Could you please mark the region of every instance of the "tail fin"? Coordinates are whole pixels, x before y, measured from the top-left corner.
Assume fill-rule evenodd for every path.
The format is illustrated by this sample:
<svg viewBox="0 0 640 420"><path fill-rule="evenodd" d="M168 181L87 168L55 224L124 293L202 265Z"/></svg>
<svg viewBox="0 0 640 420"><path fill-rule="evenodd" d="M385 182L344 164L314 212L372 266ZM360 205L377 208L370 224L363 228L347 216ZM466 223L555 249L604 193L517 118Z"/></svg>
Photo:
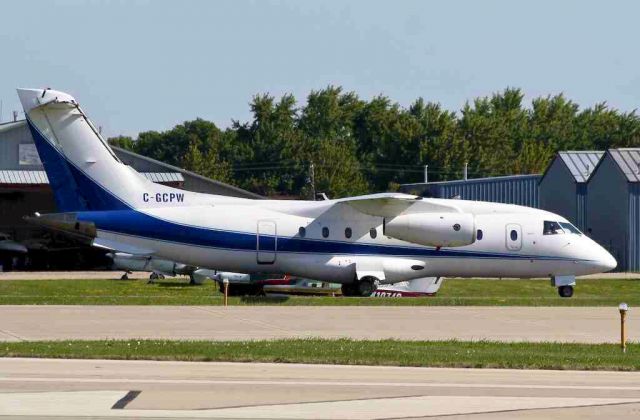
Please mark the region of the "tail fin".
<svg viewBox="0 0 640 420"><path fill-rule="evenodd" d="M186 192L153 183L121 162L84 113L74 98L66 93L47 89L18 89L18 94L26 115L29 127L42 160L59 207L61 211L102 210L121 210L142 207L154 207L167 204L184 205Z"/></svg>
<svg viewBox="0 0 640 420"><path fill-rule="evenodd" d="M48 175L50 185L54 193L54 198L58 212L69 212L89 210L86 200L80 193L75 179L69 167L61 157L56 149L46 141L44 141L32 124L28 123L29 128L31 132L40 158Z"/></svg>

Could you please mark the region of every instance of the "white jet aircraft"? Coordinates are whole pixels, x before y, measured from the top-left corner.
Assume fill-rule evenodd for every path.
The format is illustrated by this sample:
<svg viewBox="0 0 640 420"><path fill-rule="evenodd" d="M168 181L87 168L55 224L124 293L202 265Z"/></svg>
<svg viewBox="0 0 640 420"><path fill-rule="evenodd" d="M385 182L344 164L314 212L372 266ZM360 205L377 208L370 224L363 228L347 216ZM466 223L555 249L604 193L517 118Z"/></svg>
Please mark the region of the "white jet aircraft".
<svg viewBox="0 0 640 420"><path fill-rule="evenodd" d="M379 285L427 277L550 277L562 297L572 296L575 276L612 270L617 262L607 251L582 233L561 216L545 211L513 205L457 200L423 198L405 194L389 193L319 201L252 200L184 191L153 183L119 160L71 95L48 89L17 89L37 148L51 184L60 213L39 216L40 222L93 237L93 244L116 251L139 255L150 255L199 267L210 267L233 272L288 273L292 275L343 284L344 295L370 296Z"/></svg>

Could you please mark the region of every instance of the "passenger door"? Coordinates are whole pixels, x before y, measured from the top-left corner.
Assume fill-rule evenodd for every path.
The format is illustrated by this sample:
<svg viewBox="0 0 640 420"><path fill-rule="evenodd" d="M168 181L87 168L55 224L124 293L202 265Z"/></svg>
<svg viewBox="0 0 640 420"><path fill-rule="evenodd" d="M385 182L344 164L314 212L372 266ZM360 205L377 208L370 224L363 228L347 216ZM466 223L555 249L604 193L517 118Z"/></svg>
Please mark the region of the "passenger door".
<svg viewBox="0 0 640 420"><path fill-rule="evenodd" d="M276 221L261 220L263 221L258 221L257 230L257 244L256 242L257 260L257 264L272 264L275 262L277 250L277 238Z"/></svg>
<svg viewBox="0 0 640 420"><path fill-rule="evenodd" d="M506 241L506 248L511 251L519 251L522 247L522 230L520 224L507 224L505 233L506 235L505 239Z"/></svg>

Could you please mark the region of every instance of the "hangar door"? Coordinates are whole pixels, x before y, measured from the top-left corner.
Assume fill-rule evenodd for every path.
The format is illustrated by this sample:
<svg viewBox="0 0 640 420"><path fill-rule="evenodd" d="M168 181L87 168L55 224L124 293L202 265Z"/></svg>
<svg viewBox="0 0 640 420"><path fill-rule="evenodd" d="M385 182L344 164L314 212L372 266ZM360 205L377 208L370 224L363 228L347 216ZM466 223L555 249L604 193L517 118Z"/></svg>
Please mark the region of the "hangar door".
<svg viewBox="0 0 640 420"><path fill-rule="evenodd" d="M273 221L258 221L257 230L257 260L258 264L272 264L275 262L277 249L277 240L276 223Z"/></svg>

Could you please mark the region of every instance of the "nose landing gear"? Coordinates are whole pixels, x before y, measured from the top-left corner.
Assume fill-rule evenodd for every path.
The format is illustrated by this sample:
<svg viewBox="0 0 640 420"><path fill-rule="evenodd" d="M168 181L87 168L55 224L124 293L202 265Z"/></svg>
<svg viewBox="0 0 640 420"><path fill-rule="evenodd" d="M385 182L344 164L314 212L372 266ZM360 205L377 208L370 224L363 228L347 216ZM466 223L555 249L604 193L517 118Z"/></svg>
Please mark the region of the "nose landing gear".
<svg viewBox="0 0 640 420"><path fill-rule="evenodd" d="M573 296L574 289L573 286L569 285L564 285L566 286L562 286L558 287L558 292L559 296L565 298L569 298Z"/></svg>
<svg viewBox="0 0 640 420"><path fill-rule="evenodd" d="M551 276L551 286L557 287L559 296L563 298L569 298L573 296L574 287L575 283L575 276L569 275L565 275L561 276Z"/></svg>

